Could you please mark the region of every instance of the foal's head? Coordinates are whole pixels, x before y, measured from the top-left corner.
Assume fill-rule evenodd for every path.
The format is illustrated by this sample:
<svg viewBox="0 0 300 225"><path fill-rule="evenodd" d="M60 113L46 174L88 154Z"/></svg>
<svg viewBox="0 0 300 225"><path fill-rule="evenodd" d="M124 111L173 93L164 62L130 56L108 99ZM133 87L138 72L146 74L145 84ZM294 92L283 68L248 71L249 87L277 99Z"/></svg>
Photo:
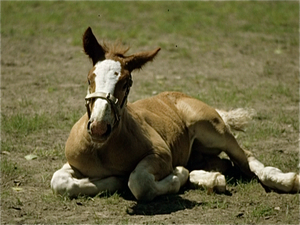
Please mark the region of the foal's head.
<svg viewBox="0 0 300 225"><path fill-rule="evenodd" d="M88 92L86 99L87 112L89 119L87 127L88 132L93 140L97 142L103 142L107 140L112 132L118 125L127 102L127 96L132 83L131 72L136 69L140 69L145 63L152 60L156 55L160 49L160 48L147 52L143 52L128 56L123 55L129 50L116 46L100 45L92 32L91 28L88 28L83 35L83 45L85 53L90 57L93 63L93 67L88 74L88 84L89 82Z"/></svg>

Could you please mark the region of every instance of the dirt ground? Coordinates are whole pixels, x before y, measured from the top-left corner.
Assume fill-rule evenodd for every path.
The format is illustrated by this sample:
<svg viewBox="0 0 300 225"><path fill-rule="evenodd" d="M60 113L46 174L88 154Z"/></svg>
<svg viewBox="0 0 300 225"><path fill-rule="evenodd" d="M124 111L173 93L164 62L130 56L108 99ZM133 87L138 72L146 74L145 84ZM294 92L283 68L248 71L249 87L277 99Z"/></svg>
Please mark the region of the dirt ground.
<svg viewBox="0 0 300 225"><path fill-rule="evenodd" d="M299 224L299 195L267 193L257 181L229 180L226 194L210 194L203 190L194 190L185 186L179 194L159 197L150 203L136 202L128 190L114 195L103 194L97 197L81 197L74 199L54 196L50 188L50 180L53 172L61 167L65 161L64 154L64 145L73 124L85 111L84 98L86 91L86 76L91 65L80 46L73 46L68 40L31 38L20 41L15 41L4 35L1 40L1 111L3 128L1 134L2 147L1 152L1 224L59 223L144 224L238 224L242 223L287 224ZM299 46L291 44L288 36L279 38L265 33L258 37L247 33L241 33L239 42L230 41L230 37L223 36L222 41L214 47L200 52L198 46L190 49L187 55L181 56L182 52L176 52L176 47L162 50L159 56L142 70L133 74L134 84L130 94L130 102L166 90L178 90L203 99L215 107L227 109L242 107L254 108L258 113L253 126L249 129L249 133L241 134L238 139L243 146L250 147L257 157L265 163L271 163L285 171L297 171L299 138L298 116L299 86L298 76L299 68ZM267 137L255 136L257 131L273 120L275 128L280 127L278 135L275 131ZM228 102L220 100L224 90L228 94L232 90L235 94ZM130 53L146 49L154 49L157 45L136 48L133 41ZM175 43L179 46L186 45L186 40L170 38L170 42ZM35 159L27 161L24 157L30 154L36 155ZM100 36L100 31L95 30L96 36ZM17 126L26 126L26 131ZM279 120L287 121L276 125ZM22 114L25 118L17 120ZM277 112L281 112L279 119Z"/></svg>

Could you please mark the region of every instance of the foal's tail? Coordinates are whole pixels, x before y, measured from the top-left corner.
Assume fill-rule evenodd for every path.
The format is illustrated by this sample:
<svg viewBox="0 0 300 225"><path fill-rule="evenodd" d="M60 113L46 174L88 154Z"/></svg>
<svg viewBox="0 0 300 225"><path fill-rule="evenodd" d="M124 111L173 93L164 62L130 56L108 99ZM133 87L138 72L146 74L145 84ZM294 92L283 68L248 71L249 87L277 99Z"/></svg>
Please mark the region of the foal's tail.
<svg viewBox="0 0 300 225"><path fill-rule="evenodd" d="M240 108L228 111L227 111L216 109L216 110L222 118L225 123L230 129L238 131L245 131L245 129L249 124L254 116L256 116L256 111L253 109L249 109Z"/></svg>

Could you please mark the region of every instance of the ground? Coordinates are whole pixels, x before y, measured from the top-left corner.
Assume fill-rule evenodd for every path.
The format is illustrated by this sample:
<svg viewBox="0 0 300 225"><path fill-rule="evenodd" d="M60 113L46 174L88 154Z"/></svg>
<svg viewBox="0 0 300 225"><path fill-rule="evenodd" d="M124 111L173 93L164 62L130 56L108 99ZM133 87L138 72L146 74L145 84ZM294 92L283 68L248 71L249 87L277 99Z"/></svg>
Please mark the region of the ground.
<svg viewBox="0 0 300 225"><path fill-rule="evenodd" d="M245 133L236 133L239 144L252 152L266 165L278 167L285 172L298 171L299 123L298 107L299 103L299 2L267 2L263 3L239 2L145 2L141 3L133 2L119 3L107 2L1 2L1 224L43 223L92 224L98 223L139 224L213 224L234 223L299 224L299 194L289 194L267 193L256 180L233 179L227 176L227 194L219 194L183 187L178 194L159 197L149 203L137 202L128 190L113 194L102 193L95 197L81 197L73 199L54 195L50 188L51 175L65 163L64 145L72 126L85 111L84 102L87 85L86 79L91 63L84 54L80 43L83 32L88 26L92 27L96 36L101 40L120 40L131 47L130 53L162 47L161 51L155 60L133 75L134 83L129 96L130 101L148 97L165 90L181 91L202 100L215 107L227 110L239 107L252 108L257 111L257 115Z"/></svg>

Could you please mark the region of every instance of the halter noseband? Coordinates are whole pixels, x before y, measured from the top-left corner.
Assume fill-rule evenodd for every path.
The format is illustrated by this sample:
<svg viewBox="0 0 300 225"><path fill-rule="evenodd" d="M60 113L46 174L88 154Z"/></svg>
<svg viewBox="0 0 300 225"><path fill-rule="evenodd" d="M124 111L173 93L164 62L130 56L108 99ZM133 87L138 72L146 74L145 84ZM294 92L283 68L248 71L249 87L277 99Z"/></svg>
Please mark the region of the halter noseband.
<svg viewBox="0 0 300 225"><path fill-rule="evenodd" d="M85 101L86 101L85 105L87 109L88 118L90 119L91 113L90 105L90 101L93 99L97 99L98 98L106 100L110 105L113 110L115 118L115 121L114 126L119 122L121 114L121 110L123 107L127 99L129 93L130 87L131 87L133 82L130 75L130 78L128 82L127 87L124 98L120 106L118 98L115 97L109 93L101 92L96 92L89 94L85 97Z"/></svg>
<svg viewBox="0 0 300 225"><path fill-rule="evenodd" d="M87 109L88 118L90 119L91 114L91 110L89 104L90 106L90 102L92 99L96 99L98 98L106 100L111 106L113 110L115 117L116 121L114 122L117 123L120 119L120 107L118 101L118 99L114 97L114 96L109 93L99 92L96 92L89 94L85 97L85 101L86 101L85 105Z"/></svg>

